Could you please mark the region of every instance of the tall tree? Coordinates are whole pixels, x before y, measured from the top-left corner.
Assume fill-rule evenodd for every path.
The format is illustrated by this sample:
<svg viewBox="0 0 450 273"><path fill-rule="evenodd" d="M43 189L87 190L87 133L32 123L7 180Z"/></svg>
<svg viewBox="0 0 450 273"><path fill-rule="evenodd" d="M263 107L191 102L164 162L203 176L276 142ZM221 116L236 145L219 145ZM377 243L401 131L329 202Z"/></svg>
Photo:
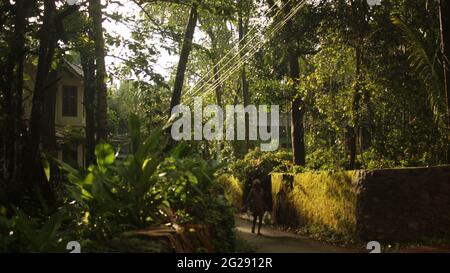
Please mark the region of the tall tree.
<svg viewBox="0 0 450 273"><path fill-rule="evenodd" d="M44 109L47 93L46 91L54 85L56 81L50 81L50 72L52 63L54 60L58 40L65 40L66 36L64 31L63 20L78 9L78 6L63 6L61 10L57 10L56 3L52 0L44 0L44 11L43 22L39 30L39 41L38 62L33 93L29 132L24 152L25 156L21 169L21 181L27 190L37 190L51 208L54 203L54 195L50 184L45 182L41 159L39 150L42 139L42 129L44 124L50 122L46 119L43 119L44 115ZM14 191L19 190L21 188L15 188Z"/></svg>
<svg viewBox="0 0 450 273"><path fill-rule="evenodd" d="M244 4L248 4L248 1L240 0L238 8L238 27L239 47L240 50L245 44L245 38L248 26L248 16L246 16L248 8L248 6L244 6ZM240 86L242 91L243 101L244 107L248 106L250 102L249 85L247 78L246 66L244 62L241 68L241 79ZM247 113L245 116L245 139L246 143L245 148L247 153L249 146L249 117ZM243 59L245 55L245 50L240 51L240 58Z"/></svg>
<svg viewBox="0 0 450 273"><path fill-rule="evenodd" d="M86 113L86 124L85 135L86 139L85 144L86 146L85 163L87 166L94 162L95 157L94 153L95 149L95 133L96 129L95 124L95 110L94 110L96 94L95 93L96 88L95 87L96 83L95 72L95 59L93 56L93 52L89 45L85 45L80 51L80 57L83 70L84 80L84 106Z"/></svg>
<svg viewBox="0 0 450 273"><path fill-rule="evenodd" d="M92 21L93 38L95 45L96 82L97 96L96 121L97 119L97 142L107 139L107 91L106 80L107 78L105 62L105 46L102 23L102 9L101 0L89 0L89 15Z"/></svg>
<svg viewBox="0 0 450 273"><path fill-rule="evenodd" d="M305 165L306 161L306 155L304 139L305 132L303 123L304 117L304 108L302 99L296 94L295 97L291 102L291 137L293 154L293 158L294 164L299 165ZM291 48L288 56L289 70L289 76L293 82L292 87L296 92L299 83L300 73L299 57L295 50Z"/></svg>
<svg viewBox="0 0 450 273"><path fill-rule="evenodd" d="M361 104L362 96L363 98L362 83L362 70L361 70L364 45L364 39L367 35L369 26L368 21L368 16L369 6L366 0L350 0L350 21L349 25L351 30L351 35L349 42L355 50L355 81L352 99L352 120L349 135L349 162L348 169L354 169L355 167L357 151L357 140L360 135ZM368 94L363 94L366 96L366 100L368 100Z"/></svg>
<svg viewBox="0 0 450 273"><path fill-rule="evenodd" d="M54 203L54 196L48 184L43 182L43 170L39 150L39 146L41 142L41 136L43 122L49 122L43 120L44 112L44 107L46 92L52 60L53 60L57 44L56 29L56 10L55 1L47 0L44 3L44 15L42 27L40 28L39 53L35 84L33 94L29 133L26 151L25 161L22 167L22 180L26 187L30 189L34 189L38 190L44 196L49 206Z"/></svg>
<svg viewBox="0 0 450 273"><path fill-rule="evenodd" d="M179 60L176 72L175 80L173 90L170 107L169 113L175 106L180 104L186 69L190 53L192 48L193 38L198 19L197 4L195 2L191 5L189 17L185 30L183 43L181 49Z"/></svg>
<svg viewBox="0 0 450 273"><path fill-rule="evenodd" d="M302 100L297 93L300 77L300 72L299 55L297 43L298 42L295 35L291 35L294 31L294 27L292 19L286 23L286 31L288 35L287 40L288 38L287 46L288 44L287 52L288 74L292 84L291 86L294 96L293 100L291 102L291 136L292 140L293 162L297 165L305 165L306 155L304 139L305 131L303 121L304 123L304 106ZM284 12L286 14L290 14L292 7L289 3L285 5Z"/></svg>
<svg viewBox="0 0 450 273"><path fill-rule="evenodd" d="M48 83L49 87L47 88L43 103L43 114L42 119L48 121L42 123L42 145L45 150L49 152L56 157L56 153L55 153L57 149L56 144L55 118L56 102L57 85L58 77L58 73L56 70L52 70L49 75ZM62 67L65 64L61 64Z"/></svg>
<svg viewBox="0 0 450 273"><path fill-rule="evenodd" d="M3 108L5 115L5 129L2 133L4 134L3 141L5 163L4 170L5 181L11 180L12 181L16 179L19 172L18 166L21 161L20 141L21 137L22 121L22 103L24 62L25 50L25 42L26 20L32 3L22 0L17 0L14 5L6 5L1 7L5 9L2 14L9 9L12 13L13 17L14 31L9 46L10 53L7 58L5 66L1 69L0 86L4 94L4 103Z"/></svg>
<svg viewBox="0 0 450 273"><path fill-rule="evenodd" d="M213 72L215 89L216 101L217 105L221 106L222 104L222 86L223 85L219 84L220 76L219 66L217 65L220 60L219 56L218 47L218 42L213 28L209 28L205 28L207 29L205 30L209 37L211 41L212 48L210 53L210 57L212 62L213 68Z"/></svg>

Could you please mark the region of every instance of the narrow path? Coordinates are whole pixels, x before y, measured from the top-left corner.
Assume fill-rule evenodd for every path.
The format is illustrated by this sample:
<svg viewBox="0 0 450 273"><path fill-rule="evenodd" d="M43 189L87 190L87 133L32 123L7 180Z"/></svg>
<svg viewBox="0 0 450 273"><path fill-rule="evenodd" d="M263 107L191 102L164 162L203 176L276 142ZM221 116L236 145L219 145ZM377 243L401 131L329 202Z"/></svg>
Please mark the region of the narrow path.
<svg viewBox="0 0 450 273"><path fill-rule="evenodd" d="M312 240L303 236L281 231L265 226L263 226L261 230L262 236L258 236L251 233L251 224L250 222L239 217L236 217L236 223L238 236L239 236L246 241L255 249L257 253L346 253L353 252L352 250L335 246Z"/></svg>

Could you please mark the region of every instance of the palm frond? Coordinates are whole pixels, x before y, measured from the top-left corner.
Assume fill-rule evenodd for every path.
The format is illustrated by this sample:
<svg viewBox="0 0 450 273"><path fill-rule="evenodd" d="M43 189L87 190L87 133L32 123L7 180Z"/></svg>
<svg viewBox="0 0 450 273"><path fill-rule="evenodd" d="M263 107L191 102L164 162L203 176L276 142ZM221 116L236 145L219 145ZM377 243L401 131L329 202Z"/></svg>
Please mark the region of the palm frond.
<svg viewBox="0 0 450 273"><path fill-rule="evenodd" d="M393 15L391 18L392 23L400 29L409 45L410 54L409 59L411 65L427 87L427 90L429 102L433 115L434 121L440 128L445 128L445 123L444 119L445 115L445 106L443 101L440 75L436 71L436 61L439 55L435 53L433 58L428 55L424 41L420 38L419 34L397 15Z"/></svg>

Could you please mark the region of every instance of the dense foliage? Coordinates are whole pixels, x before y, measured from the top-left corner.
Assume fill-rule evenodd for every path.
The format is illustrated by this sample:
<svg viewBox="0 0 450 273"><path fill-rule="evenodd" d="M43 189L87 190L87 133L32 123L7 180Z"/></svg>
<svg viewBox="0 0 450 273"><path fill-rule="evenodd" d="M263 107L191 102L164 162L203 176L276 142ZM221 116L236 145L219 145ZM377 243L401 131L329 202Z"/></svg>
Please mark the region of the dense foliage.
<svg viewBox="0 0 450 273"><path fill-rule="evenodd" d="M84 170L78 170L63 162L58 161L68 180L64 182L64 193L61 197L61 207L48 218L41 216L30 217L19 209L15 209L15 214L12 218L1 216L2 247L3 251L62 251L69 240L78 240L86 251L105 250L113 239L126 231L142 229L166 224L179 225L191 223L204 224L212 230L212 238L218 252L233 252L235 244L233 208L219 195L215 195L212 190L217 187L214 182L214 173L218 168L203 160L190 157L189 147L183 142L169 151L164 151L166 138L162 130L154 132L144 139L141 133L139 118L132 115L130 119L130 127L131 153L122 159L116 159L115 151L111 145L104 143L98 144L95 151L97 163ZM153 250L164 251L162 247Z"/></svg>
<svg viewBox="0 0 450 273"><path fill-rule="evenodd" d="M105 250L107 242L125 231L157 226L167 223L183 225L202 223L211 227L214 244L219 251L234 251L235 245L233 209L222 199L219 188L227 188L224 181L231 181L236 196L246 195L254 178L262 179L265 190L270 191L269 173L275 171L302 172L306 170L346 170L440 165L449 163L450 85L448 1L410 0L280 0L193 0L189 1L103 0L72 1L60 0L13 0L0 2L0 239L2 250L31 251L63 250L68 239L76 237L93 250ZM280 105L280 149L274 152L263 152L258 149L261 141L204 140L176 143L170 137L166 126L173 106L180 103L191 107L195 97L201 97L204 105ZM60 95L67 82L77 81L77 95ZM75 103L72 114L60 119L63 104L69 100ZM217 178L218 173L232 176L231 180ZM153 245L145 250L157 251L160 247Z"/></svg>

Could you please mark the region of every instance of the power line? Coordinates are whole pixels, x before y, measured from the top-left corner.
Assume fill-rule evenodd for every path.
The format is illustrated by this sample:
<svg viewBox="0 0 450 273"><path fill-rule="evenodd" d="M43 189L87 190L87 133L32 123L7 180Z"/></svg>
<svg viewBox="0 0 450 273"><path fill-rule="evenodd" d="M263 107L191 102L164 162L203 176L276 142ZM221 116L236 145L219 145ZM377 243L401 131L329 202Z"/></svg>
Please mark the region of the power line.
<svg viewBox="0 0 450 273"><path fill-rule="evenodd" d="M238 69L247 61L254 56L263 45L268 41L266 36L266 40L259 44L255 44L247 53L244 59L237 63L228 70L226 75L225 75L205 92L201 97L202 98L206 96L210 92L229 78ZM298 11L302 8L306 1L301 1L285 16L283 20L278 23L270 32L269 36L281 29Z"/></svg>
<svg viewBox="0 0 450 273"><path fill-rule="evenodd" d="M205 76L200 79L185 95L186 96L193 92L198 93L196 91L200 90L212 80L214 80L214 77L218 74L234 59L238 56L240 55L241 51L242 51L255 39L258 34L258 33L254 34L252 38L243 46L242 46L234 56L226 62L224 66L223 66L217 71L206 81L203 80L207 77L208 72L212 71L224 61L230 53L232 53L235 48L240 46L241 42L245 40L257 26L256 24L247 34L242 37L234 47L228 51L226 55L222 57L220 61L213 66L205 75ZM276 7L277 3L276 2L262 15L265 16L268 14ZM203 85L202 85L196 90L195 91L196 87L203 81L204 81ZM288 0L283 6L282 8L286 5L293 0ZM278 14L279 10L277 13ZM192 98L192 93L191 96Z"/></svg>

